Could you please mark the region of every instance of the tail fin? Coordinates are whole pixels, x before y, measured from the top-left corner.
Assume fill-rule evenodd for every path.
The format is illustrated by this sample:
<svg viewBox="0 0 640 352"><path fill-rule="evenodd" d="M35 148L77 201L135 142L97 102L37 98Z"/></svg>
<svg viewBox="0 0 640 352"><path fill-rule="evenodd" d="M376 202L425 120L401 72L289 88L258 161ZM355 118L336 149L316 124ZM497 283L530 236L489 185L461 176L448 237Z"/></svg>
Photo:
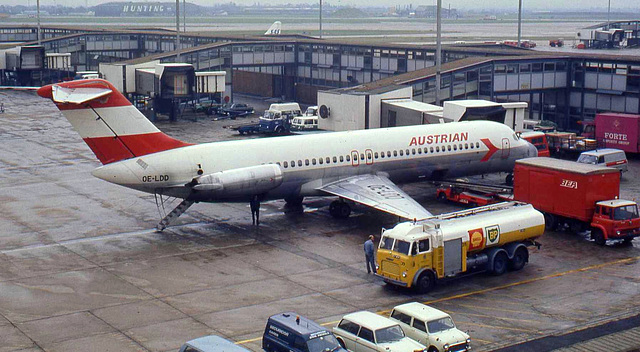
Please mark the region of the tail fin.
<svg viewBox="0 0 640 352"><path fill-rule="evenodd" d="M170 137L160 131L109 82L101 79L89 79L42 86L36 93L42 97L51 99L91 149L99 160L104 164L162 151L191 145Z"/></svg>
<svg viewBox="0 0 640 352"><path fill-rule="evenodd" d="M281 22L279 21L275 21L264 34L265 35L280 35L281 33Z"/></svg>

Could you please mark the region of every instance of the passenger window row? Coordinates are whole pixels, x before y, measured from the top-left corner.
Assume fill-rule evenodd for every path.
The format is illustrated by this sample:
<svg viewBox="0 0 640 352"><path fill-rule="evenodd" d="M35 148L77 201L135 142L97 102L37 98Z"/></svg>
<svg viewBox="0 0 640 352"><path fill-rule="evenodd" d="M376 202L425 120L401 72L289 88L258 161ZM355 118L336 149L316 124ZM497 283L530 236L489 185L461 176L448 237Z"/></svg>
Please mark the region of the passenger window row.
<svg viewBox="0 0 640 352"><path fill-rule="evenodd" d="M406 149L402 150L386 151L371 153L359 153L359 159L364 161L366 157L369 162L373 159L381 159L401 156L418 155L431 153L435 153L451 151L475 149L480 148L480 144L478 141L474 143L464 143L442 146ZM295 160L279 162L275 163L285 168L291 168L314 165L330 164L330 163L347 162L351 162L351 155L341 156L324 157L308 159L295 161Z"/></svg>

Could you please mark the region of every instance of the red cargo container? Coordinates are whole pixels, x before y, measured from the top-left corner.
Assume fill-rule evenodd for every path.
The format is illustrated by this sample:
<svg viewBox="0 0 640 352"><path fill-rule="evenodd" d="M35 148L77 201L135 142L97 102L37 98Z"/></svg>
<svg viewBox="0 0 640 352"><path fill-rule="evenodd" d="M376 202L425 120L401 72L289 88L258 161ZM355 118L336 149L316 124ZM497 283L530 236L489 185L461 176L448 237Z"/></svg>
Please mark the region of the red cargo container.
<svg viewBox="0 0 640 352"><path fill-rule="evenodd" d="M602 113L596 115L595 122L596 138L605 148L614 148L623 150L628 153L636 153L640 152L638 144L638 136L640 128L640 115L633 114L611 113Z"/></svg>
<svg viewBox="0 0 640 352"><path fill-rule="evenodd" d="M610 238L624 239L628 241L640 234L640 219L635 202L618 200L620 179L619 171L611 168L556 159L539 157L517 160L514 171L514 199L532 204L538 210L544 212L547 227L553 229L559 224L568 224L575 233L590 229L593 237L600 245Z"/></svg>

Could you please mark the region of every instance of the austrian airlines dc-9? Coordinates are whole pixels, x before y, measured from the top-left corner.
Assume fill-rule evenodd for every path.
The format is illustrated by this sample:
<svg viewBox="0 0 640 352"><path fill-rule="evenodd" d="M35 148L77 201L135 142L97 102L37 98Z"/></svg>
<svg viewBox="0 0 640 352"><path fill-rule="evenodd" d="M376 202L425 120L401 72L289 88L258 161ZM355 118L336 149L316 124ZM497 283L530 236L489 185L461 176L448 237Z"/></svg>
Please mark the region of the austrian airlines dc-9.
<svg viewBox="0 0 640 352"><path fill-rule="evenodd" d="M40 96L52 99L103 165L92 172L94 176L116 184L157 195L184 199L181 203L158 224L158 230L163 229L195 202L247 202L254 200L284 199L290 203L301 203L304 196L336 196L340 198L329 205L330 214L336 217L348 217L351 210L346 200L361 204L408 219L423 219L433 215L395 185L419 180L498 172L512 172L516 159L537 156L536 147L519 137L506 125L488 121L477 121L351 131L209 143L194 145L174 139L161 132L119 92L108 81L91 79L44 86L37 91Z"/></svg>

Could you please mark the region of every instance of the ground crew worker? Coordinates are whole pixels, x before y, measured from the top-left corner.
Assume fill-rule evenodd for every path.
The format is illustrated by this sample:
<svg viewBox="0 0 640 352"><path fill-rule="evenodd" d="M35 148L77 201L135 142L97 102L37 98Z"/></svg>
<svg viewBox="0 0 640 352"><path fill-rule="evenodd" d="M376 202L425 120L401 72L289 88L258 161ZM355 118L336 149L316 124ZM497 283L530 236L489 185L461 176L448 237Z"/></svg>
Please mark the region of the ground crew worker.
<svg viewBox="0 0 640 352"><path fill-rule="evenodd" d="M375 264L374 251L374 242L373 244L374 236L370 235L368 240L364 243L364 248L367 270L369 274L373 271L374 274L377 273Z"/></svg>
<svg viewBox="0 0 640 352"><path fill-rule="evenodd" d="M250 206L252 215L252 219L253 225L259 225L260 202L257 195L253 196L250 202Z"/></svg>

